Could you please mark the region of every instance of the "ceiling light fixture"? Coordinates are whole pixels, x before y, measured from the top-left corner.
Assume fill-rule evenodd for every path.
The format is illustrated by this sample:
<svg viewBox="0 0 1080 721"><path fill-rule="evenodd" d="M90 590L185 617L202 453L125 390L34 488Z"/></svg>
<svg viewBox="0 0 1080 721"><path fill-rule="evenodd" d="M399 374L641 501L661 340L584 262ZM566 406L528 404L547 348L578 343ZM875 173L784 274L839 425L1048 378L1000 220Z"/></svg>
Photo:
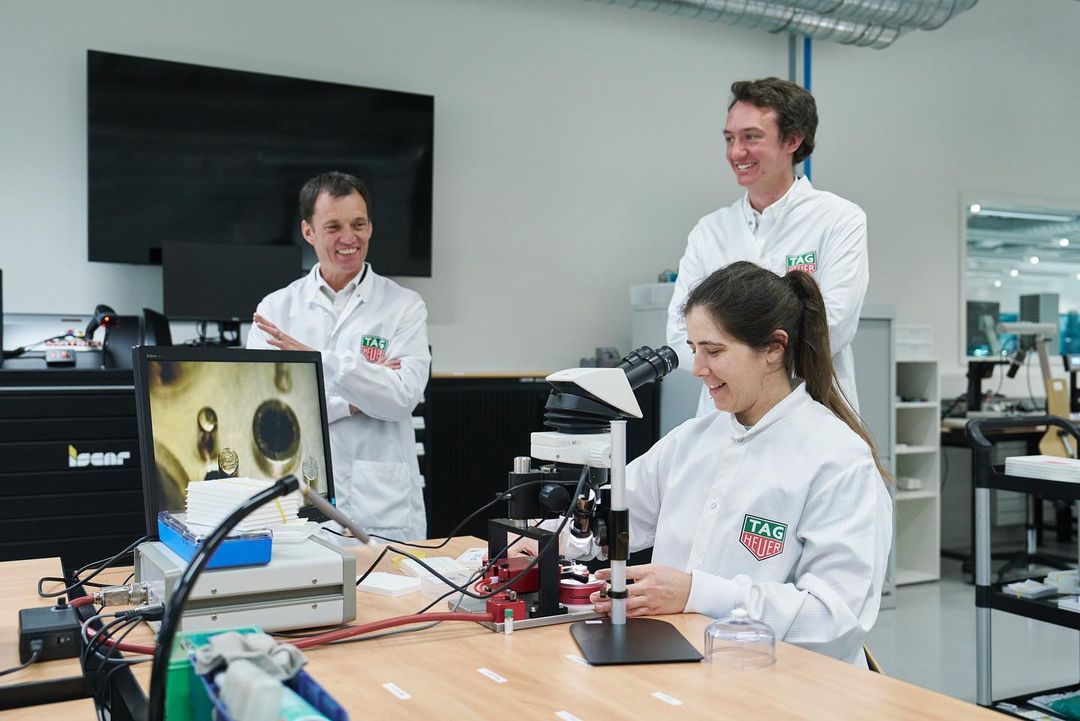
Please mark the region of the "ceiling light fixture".
<svg viewBox="0 0 1080 721"><path fill-rule="evenodd" d="M980 207L979 214L984 216L1013 219L1039 221L1062 222L1073 221L1077 217L1074 215L1034 212L1028 211L1016 211L1000 209L984 208Z"/></svg>
<svg viewBox="0 0 1080 721"><path fill-rule="evenodd" d="M1019 271L1016 269L1012 269L1009 271L1009 275L1014 278L1019 276Z"/></svg>
<svg viewBox="0 0 1080 721"><path fill-rule="evenodd" d="M1068 238L1061 238L1057 240L1057 244L1061 247L1067 247L1071 244Z"/></svg>

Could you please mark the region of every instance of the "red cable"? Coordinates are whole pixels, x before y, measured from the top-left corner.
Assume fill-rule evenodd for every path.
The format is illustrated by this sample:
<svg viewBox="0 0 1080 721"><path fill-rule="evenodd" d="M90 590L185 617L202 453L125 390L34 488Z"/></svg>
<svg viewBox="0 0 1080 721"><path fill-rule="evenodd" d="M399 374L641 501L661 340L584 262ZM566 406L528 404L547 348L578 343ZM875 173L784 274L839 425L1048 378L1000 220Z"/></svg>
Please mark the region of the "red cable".
<svg viewBox="0 0 1080 721"><path fill-rule="evenodd" d="M75 607L79 607L85 605L91 604L93 601L93 597L89 595L85 595L71 600L68 606Z"/></svg>
<svg viewBox="0 0 1080 721"><path fill-rule="evenodd" d="M390 618L357 626L352 626L299 640L291 643L298 648L307 648L384 629L398 626L437 621L453 621L494 622L494 615L487 613L457 612L414 614ZM155 651L153 646L128 643L118 643L110 639L104 639L104 645L131 653L152 655ZM95 630L88 628L87 632L91 640L97 634Z"/></svg>
<svg viewBox="0 0 1080 721"><path fill-rule="evenodd" d="M362 625L352 626L323 634L306 638L296 641L292 645L302 649L388 628L410 624L437 621L468 621L479 622L483 621L494 622L494 615L489 613L453 612L434 613L414 614L390 618Z"/></svg>
<svg viewBox="0 0 1080 721"><path fill-rule="evenodd" d="M155 650L154 646L135 644L125 642L119 643L110 638L106 638L102 642L105 646L115 647L122 651L140 654L153 655ZM94 629L87 627L86 631L89 639L92 640L98 634Z"/></svg>

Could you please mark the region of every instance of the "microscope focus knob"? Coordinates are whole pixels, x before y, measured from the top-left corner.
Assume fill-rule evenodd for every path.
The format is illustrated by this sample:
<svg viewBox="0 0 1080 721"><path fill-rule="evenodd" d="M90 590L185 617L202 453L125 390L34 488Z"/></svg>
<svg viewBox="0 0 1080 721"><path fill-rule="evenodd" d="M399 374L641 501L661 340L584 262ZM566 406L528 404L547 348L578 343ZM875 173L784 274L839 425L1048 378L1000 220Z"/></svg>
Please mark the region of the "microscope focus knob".
<svg viewBox="0 0 1080 721"><path fill-rule="evenodd" d="M609 442L597 442L590 445L588 452L588 464L594 468L609 468L611 463L611 447Z"/></svg>

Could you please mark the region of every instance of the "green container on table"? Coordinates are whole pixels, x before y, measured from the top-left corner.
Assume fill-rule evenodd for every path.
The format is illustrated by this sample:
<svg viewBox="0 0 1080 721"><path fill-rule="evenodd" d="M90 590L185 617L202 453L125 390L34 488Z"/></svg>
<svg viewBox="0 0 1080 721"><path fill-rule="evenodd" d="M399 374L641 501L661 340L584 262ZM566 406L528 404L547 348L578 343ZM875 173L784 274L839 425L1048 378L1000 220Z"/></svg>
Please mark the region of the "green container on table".
<svg viewBox="0 0 1080 721"><path fill-rule="evenodd" d="M231 631L243 634L261 633L261 629L255 626L208 631L177 633L170 658L166 683L165 721L211 721L212 717L213 705L201 680L197 677L190 655L189 647L197 648L205 644L212 636Z"/></svg>

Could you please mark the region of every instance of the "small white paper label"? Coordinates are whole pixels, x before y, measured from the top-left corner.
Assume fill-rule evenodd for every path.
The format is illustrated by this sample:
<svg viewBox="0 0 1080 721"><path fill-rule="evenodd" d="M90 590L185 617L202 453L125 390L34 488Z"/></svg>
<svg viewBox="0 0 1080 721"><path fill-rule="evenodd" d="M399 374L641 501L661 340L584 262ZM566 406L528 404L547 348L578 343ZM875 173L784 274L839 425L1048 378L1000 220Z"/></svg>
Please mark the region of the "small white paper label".
<svg viewBox="0 0 1080 721"><path fill-rule="evenodd" d="M585 659L579 656L572 654L567 654L566 658L575 663L586 666L590 665Z"/></svg>
<svg viewBox="0 0 1080 721"><path fill-rule="evenodd" d="M395 684L393 683L386 683L382 685L386 690L396 697L401 700L407 700L411 698L410 694L409 694Z"/></svg>
<svg viewBox="0 0 1080 721"><path fill-rule="evenodd" d="M604 620L600 619L593 619L591 620L586 620L585 623L588 624L602 624Z"/></svg>
<svg viewBox="0 0 1080 721"><path fill-rule="evenodd" d="M561 719L563 721L582 721L581 719L567 711L560 711L555 714L557 718Z"/></svg>
<svg viewBox="0 0 1080 721"><path fill-rule="evenodd" d="M478 668L477 671L497 683L506 683L508 680L497 673L487 668Z"/></svg>
<svg viewBox="0 0 1080 721"><path fill-rule="evenodd" d="M665 693L657 691L650 694L655 698L663 702L672 706L676 706L683 705L681 701Z"/></svg>
<svg viewBox="0 0 1080 721"><path fill-rule="evenodd" d="M482 562L488 551L487 547L471 547L458 556L456 560L463 565L472 568L478 567Z"/></svg>

